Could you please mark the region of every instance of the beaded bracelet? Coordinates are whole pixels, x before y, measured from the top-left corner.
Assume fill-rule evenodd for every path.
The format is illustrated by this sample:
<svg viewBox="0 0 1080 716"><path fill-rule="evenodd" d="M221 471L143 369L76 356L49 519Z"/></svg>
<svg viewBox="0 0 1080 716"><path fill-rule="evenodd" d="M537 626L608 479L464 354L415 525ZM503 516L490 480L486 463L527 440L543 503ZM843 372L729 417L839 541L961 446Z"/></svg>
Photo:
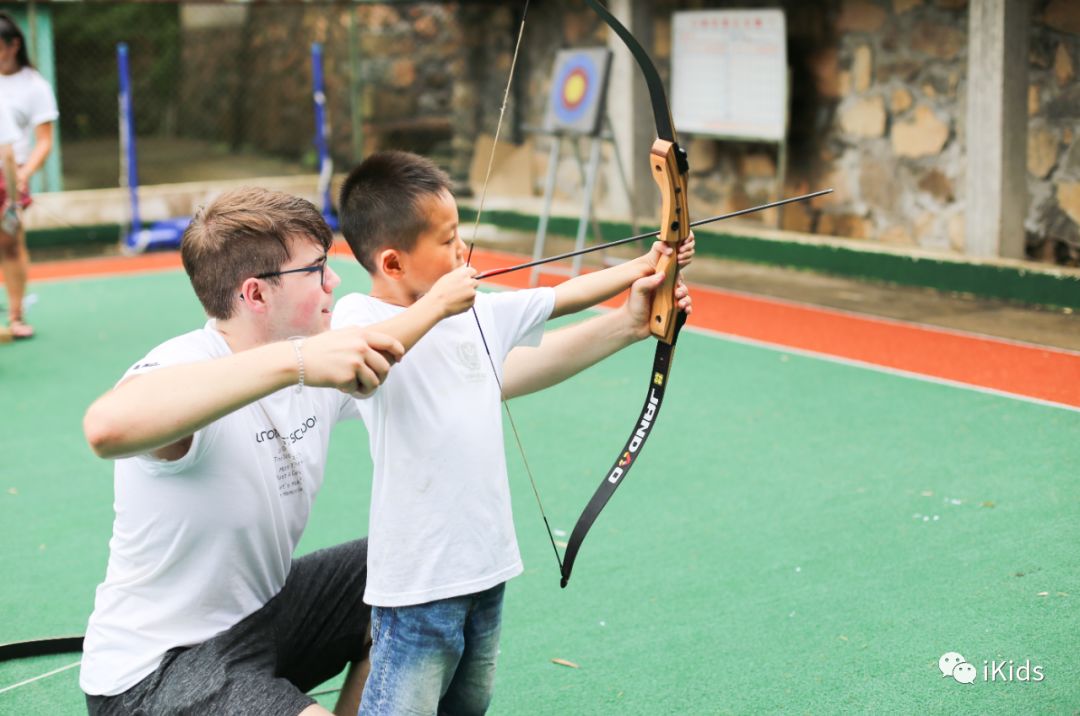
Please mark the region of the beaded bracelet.
<svg viewBox="0 0 1080 716"><path fill-rule="evenodd" d="M292 343L298 364L298 383L296 388L296 392L301 392L305 383L305 366L302 352L302 348L304 341L304 337L294 337L289 339Z"/></svg>

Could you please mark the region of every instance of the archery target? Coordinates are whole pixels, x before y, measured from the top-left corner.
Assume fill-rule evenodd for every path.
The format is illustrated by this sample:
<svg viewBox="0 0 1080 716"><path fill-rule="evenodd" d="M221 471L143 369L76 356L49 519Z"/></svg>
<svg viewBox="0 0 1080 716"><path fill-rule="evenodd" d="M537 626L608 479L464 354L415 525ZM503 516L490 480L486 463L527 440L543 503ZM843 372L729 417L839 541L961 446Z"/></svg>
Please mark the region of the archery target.
<svg viewBox="0 0 1080 716"><path fill-rule="evenodd" d="M549 131L570 131L584 133L598 132L602 116L611 54L606 48L561 50L556 57L545 125Z"/></svg>

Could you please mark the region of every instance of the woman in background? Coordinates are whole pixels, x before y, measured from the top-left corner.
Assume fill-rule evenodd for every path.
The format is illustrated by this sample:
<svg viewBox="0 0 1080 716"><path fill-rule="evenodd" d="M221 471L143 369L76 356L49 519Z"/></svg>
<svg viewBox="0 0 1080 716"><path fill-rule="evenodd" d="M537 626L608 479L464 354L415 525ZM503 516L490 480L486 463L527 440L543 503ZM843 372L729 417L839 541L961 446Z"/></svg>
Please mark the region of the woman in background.
<svg viewBox="0 0 1080 716"><path fill-rule="evenodd" d="M16 166L15 187L10 187L5 180L0 187L0 207L6 203L9 194L24 209L30 205L29 182L34 173L42 167L53 145L53 125L59 115L52 88L30 63L23 34L9 14L0 11L0 97L14 121L20 135L13 145ZM24 224L20 223L11 234L0 227L0 263L8 296L8 323L12 336L17 339L31 338L35 331L23 319L23 299L25 295L29 260L26 244Z"/></svg>

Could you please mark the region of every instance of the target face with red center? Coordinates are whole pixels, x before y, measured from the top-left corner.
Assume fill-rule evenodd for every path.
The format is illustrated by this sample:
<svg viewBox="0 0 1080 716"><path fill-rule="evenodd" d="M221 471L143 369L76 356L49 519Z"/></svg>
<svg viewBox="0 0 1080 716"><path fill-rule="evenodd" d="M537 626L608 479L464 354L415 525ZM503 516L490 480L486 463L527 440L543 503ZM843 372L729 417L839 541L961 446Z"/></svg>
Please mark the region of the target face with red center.
<svg viewBox="0 0 1080 716"><path fill-rule="evenodd" d="M562 95L563 105L569 110L576 110L586 98L589 87L589 76L579 67L575 67L569 74L564 82Z"/></svg>
<svg viewBox="0 0 1080 716"><path fill-rule="evenodd" d="M580 52L567 54L557 69L553 86L551 101L556 120L562 125L579 125L583 119L595 113L600 86L602 82L595 60L591 55Z"/></svg>

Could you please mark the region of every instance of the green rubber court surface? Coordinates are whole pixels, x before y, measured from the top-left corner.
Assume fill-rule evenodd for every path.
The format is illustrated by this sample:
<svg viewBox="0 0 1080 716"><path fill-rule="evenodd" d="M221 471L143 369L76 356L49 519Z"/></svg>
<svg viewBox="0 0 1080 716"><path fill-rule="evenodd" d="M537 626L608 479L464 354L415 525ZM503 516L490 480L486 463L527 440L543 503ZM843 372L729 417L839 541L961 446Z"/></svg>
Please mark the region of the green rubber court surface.
<svg viewBox="0 0 1080 716"><path fill-rule="evenodd" d="M640 463L593 526L565 591L516 447L506 442L516 521L527 572L509 583L493 714L904 713L1075 713L1080 711L1080 549L1080 410L919 376L698 329L714 324L703 299L679 345L662 414ZM112 518L112 467L87 448L80 429L83 410L153 345L203 323L183 272L171 271L37 282L36 339L0 349L0 643L82 633L105 569ZM558 387L510 404L552 526L564 540L631 429L646 389L652 348L644 342ZM366 534L371 465L360 423L337 428L329 468L301 553ZM78 653L0 663L0 714L83 714L76 667L35 678L78 662ZM956 651L975 669L974 684L941 675L938 658ZM346 290L367 288L359 268L337 259ZM1059 382L1080 382L1067 355Z"/></svg>

